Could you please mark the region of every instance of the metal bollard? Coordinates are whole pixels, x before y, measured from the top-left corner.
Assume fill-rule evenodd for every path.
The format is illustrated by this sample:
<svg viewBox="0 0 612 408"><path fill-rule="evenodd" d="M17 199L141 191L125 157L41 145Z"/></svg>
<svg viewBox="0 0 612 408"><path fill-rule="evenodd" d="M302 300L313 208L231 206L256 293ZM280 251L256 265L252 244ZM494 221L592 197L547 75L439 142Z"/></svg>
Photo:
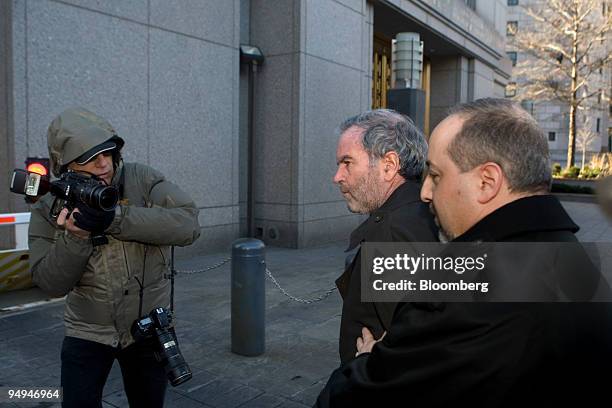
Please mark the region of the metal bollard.
<svg viewBox="0 0 612 408"><path fill-rule="evenodd" d="M250 238L244 238L235 241L232 246L231 286L231 352L246 356L257 356L263 354L265 349L265 246L262 241Z"/></svg>

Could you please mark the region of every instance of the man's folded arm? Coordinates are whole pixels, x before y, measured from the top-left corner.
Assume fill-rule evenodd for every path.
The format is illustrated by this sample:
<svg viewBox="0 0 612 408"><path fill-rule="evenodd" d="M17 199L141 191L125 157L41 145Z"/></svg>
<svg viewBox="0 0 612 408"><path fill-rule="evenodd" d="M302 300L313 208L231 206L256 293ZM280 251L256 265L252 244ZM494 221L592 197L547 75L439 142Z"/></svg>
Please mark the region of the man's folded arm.
<svg viewBox="0 0 612 408"><path fill-rule="evenodd" d="M172 245L185 246L194 242L200 236L200 228L198 220L199 211L192 199L176 185L163 179L156 182L153 186L150 193L150 207L119 206L120 209L108 231L115 238L126 241L132 240L155 245Z"/></svg>

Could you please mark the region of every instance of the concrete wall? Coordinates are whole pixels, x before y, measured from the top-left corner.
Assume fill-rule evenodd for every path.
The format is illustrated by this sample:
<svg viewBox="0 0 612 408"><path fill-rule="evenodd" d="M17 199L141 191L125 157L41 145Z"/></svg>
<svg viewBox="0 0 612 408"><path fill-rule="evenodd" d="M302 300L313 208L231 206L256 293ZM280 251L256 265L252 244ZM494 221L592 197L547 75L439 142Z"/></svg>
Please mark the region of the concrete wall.
<svg viewBox="0 0 612 408"><path fill-rule="evenodd" d="M430 121L432 130L447 114L448 109L456 104L466 102L485 97L503 97L504 87L498 73L492 68L477 58L468 58L462 55L446 57L436 57L431 59L431 78Z"/></svg>
<svg viewBox="0 0 612 408"><path fill-rule="evenodd" d="M4 167L22 167L25 156L46 156L46 127L56 114L69 106L82 105L108 118L126 140L125 160L149 163L191 193L201 210L202 237L196 244L180 253L226 250L233 239L244 234L247 169L248 70L239 63L239 43L258 45L267 59L255 76L255 101L254 105L256 226L268 244L299 248L344 239L363 217L350 214L332 179L335 172L336 127L347 117L370 108L374 4L364 0L130 0L38 0L12 0L2 4L10 16L2 22L9 35L3 42L8 85L3 95L6 121L0 108L0 129L8 129L0 141L6 145ZM498 92L504 86L504 70L498 66L503 53L503 38L499 34L500 0L491 8L471 10L461 2L445 1L387 1L427 26L466 53L432 59L432 127L441 119L449 105Z"/></svg>
<svg viewBox="0 0 612 408"><path fill-rule="evenodd" d="M14 164L21 167L26 156L47 156L46 129L53 116L71 106L82 105L109 119L126 142L124 160L146 163L158 169L192 195L201 210L202 237L189 251L210 251L224 248L238 235L239 207L238 143L239 139L239 68L240 0L168 2L164 0L101 1L89 0L47 1L12 0L12 98L11 118L14 123Z"/></svg>
<svg viewBox="0 0 612 408"><path fill-rule="evenodd" d="M506 20L507 0L486 0L484 1L476 1L476 13L480 16L492 26L501 37L505 36L506 30Z"/></svg>
<svg viewBox="0 0 612 408"><path fill-rule="evenodd" d="M10 17L11 11L11 3L7 2L0 2L0 183L2 194L0 194L0 213L9 213L15 211L16 201L12 194L8 194L8 186L10 182L12 167L12 158L14 147L12 127L12 123L10 119L11 93L9 90L11 86L11 72L12 68L11 59L11 21ZM4 226L0 226L0 249L10 249L15 247L14 232L14 227Z"/></svg>
<svg viewBox="0 0 612 408"><path fill-rule="evenodd" d="M11 72L12 68L11 59L11 21L10 17L11 9L11 3L5 2L0 2L0 186L8 186L12 169L14 142L10 119L11 112L10 107L12 105L10 87L11 89ZM11 212L14 210L14 202L10 194L5 194L4 191L9 189L4 187L0 196L0 213Z"/></svg>
<svg viewBox="0 0 612 408"><path fill-rule="evenodd" d="M256 228L260 228L265 241L272 244L293 247L309 246L340 239L345 239L360 218L348 213L345 203L331 180L335 171L336 128L343 119L370 107L370 65L372 41L372 8L363 0L352 1L314 0L273 2L256 0L251 3L251 40L267 54L267 60L259 75L256 92L256 154L258 158L256 194Z"/></svg>
<svg viewBox="0 0 612 408"><path fill-rule="evenodd" d="M431 59L431 75L430 118L430 129L433 130L438 123L447 116L447 112L449 108L458 103L467 102L470 94L470 63L469 59L463 56L452 56L450 57L436 57Z"/></svg>

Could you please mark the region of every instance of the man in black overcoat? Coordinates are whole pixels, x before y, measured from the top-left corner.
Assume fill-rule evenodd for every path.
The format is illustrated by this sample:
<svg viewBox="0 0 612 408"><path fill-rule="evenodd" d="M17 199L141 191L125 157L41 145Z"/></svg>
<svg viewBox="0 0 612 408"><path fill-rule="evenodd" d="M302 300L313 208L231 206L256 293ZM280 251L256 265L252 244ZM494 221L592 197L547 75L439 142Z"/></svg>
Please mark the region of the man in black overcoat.
<svg viewBox="0 0 612 408"><path fill-rule="evenodd" d="M609 398L609 386L612 380L612 315L610 303L587 301L597 298L610 299L609 285L599 276L594 278L591 260L583 253L582 259L571 259L571 269L558 274L541 271L546 278L558 276L560 280L572 273L576 282L587 283L581 289L579 302L496 302L482 303L406 302L398 305L387 333L382 339L367 333L358 341L358 357L334 371L316 403L317 407L445 407L450 406L495 407L536 406L540 407L603 406ZM421 190L421 198L430 205L444 234L454 242L577 242L574 233L579 230L556 198L549 194L551 175L547 142L534 119L512 101L500 99L481 99L458 107L436 127L429 140L428 173ZM562 281L556 289L563 291Z"/></svg>
<svg viewBox="0 0 612 408"><path fill-rule="evenodd" d="M347 253L359 247L362 242L400 242L411 241L422 242L437 241L437 230L428 206L419 199L420 185L427 154L427 144L422 134L409 118L391 110L380 109L366 112L348 119L340 127L340 137L337 149L337 170L334 179L352 212L370 215L365 221L352 232ZM343 301L339 346L340 358L343 363L353 359L357 351L356 342L364 333L380 338L388 328L397 303L386 302L374 303L361 301L361 252L358 248L356 255L336 282Z"/></svg>

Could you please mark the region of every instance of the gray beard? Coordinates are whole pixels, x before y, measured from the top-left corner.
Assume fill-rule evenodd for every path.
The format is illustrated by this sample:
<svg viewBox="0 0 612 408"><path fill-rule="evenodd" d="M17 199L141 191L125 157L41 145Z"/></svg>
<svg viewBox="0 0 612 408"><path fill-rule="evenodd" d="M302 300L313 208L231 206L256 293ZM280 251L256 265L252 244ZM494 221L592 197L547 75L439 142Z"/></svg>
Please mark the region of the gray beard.
<svg viewBox="0 0 612 408"><path fill-rule="evenodd" d="M352 203L353 207L351 209L351 203L349 200L348 205L349 211L354 213L367 214L371 213L381 207L384 203L384 192L380 182L375 175L374 171L370 170L362 179L360 179L356 186L350 193L354 199Z"/></svg>

